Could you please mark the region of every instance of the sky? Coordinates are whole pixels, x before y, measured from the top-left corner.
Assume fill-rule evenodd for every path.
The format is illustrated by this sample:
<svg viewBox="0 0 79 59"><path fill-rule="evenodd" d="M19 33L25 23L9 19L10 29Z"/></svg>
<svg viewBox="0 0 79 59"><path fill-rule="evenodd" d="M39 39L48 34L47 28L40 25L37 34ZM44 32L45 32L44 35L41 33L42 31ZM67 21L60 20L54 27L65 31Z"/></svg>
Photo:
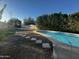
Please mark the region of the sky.
<svg viewBox="0 0 79 59"><path fill-rule="evenodd" d="M3 0L1 1L0 2L0 7L1 9L3 5L6 4L7 4L7 6L4 11L2 21L3 21L7 20L5 21L9 20L9 19L14 17L19 19L22 20L25 18L31 17L35 19L37 17L41 15L55 13L56 12L60 12L70 14L71 13L78 12L79 10L79 0Z"/></svg>

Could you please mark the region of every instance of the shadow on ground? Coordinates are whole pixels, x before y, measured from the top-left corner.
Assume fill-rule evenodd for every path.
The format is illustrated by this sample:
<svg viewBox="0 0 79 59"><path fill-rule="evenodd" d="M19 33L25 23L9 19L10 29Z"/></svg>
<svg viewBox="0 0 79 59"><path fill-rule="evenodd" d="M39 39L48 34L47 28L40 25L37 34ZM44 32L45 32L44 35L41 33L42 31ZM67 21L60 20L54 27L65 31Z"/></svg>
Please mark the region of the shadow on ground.
<svg viewBox="0 0 79 59"><path fill-rule="evenodd" d="M36 47L38 46L34 46L33 48L32 44L30 45L26 44L27 41L26 38L18 35L16 35L9 37L8 40L2 43L0 43L0 59L51 59L51 56L50 58L48 52L45 51L45 50L38 48ZM8 57L5 57L6 56Z"/></svg>

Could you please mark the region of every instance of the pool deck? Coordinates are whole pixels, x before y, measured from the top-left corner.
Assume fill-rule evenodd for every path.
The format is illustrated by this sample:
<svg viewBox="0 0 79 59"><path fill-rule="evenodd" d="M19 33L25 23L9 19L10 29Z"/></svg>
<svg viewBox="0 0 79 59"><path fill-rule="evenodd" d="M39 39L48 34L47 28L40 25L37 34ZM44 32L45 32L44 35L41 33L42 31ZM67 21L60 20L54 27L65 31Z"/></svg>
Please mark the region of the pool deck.
<svg viewBox="0 0 79 59"><path fill-rule="evenodd" d="M33 33L31 33L31 31L22 31L22 32L16 32L16 35L18 35L18 34L23 37L26 35L27 36L29 35L29 36L35 36L38 37L39 35L38 34L40 34L41 36L40 38L43 38L48 40L51 41L53 43L53 52L52 52L53 54L52 54L53 59L79 59L79 47L74 47L72 45L67 45L60 42L54 41L54 39L52 39L52 38L46 35L43 34L35 31L32 31ZM65 34L71 34L76 36L78 36L78 34L66 33ZM22 48L24 48L24 47L27 48L27 46L26 45L22 45ZM4 45L6 45L6 47L4 46L4 48L8 49L6 48L8 45L4 44ZM28 52L28 51L26 51L26 49L24 51ZM30 34L27 34L30 33ZM2 47L2 44L1 47ZM2 50L4 51L3 49ZM44 36L42 37L42 36ZM33 49L35 49L33 48ZM23 51L23 49L22 50ZM35 34L34 33L35 33ZM26 47L25 46L26 46ZM37 50L36 50L37 51ZM18 58L17 59L18 59ZM44 58L43 59L44 59Z"/></svg>
<svg viewBox="0 0 79 59"><path fill-rule="evenodd" d="M70 45L67 45L56 41L55 42L53 38L52 40L52 38L41 33L37 32L38 33L41 35L42 35L49 38L49 41L50 39L53 43L53 55L54 59L79 59L79 48L78 47L74 47ZM73 33L65 33L67 34L71 34ZM73 34L75 35L79 36L78 35L78 34Z"/></svg>
<svg viewBox="0 0 79 59"><path fill-rule="evenodd" d="M53 49L46 49L45 47L45 49L41 47L42 43L39 45L35 42L37 41L31 41L31 38L36 38L38 41L39 39L45 42L46 40L46 42L50 42L51 43L48 39L48 38L45 37L35 33L32 31L19 31L15 33L16 34L12 36L7 39L7 41L0 43L0 55L4 56L4 54L9 56L9 59L51 59L54 57L51 58L52 53L53 54L52 50L53 52ZM30 38L25 38L29 36L30 36ZM1 59L1 56L0 58Z"/></svg>

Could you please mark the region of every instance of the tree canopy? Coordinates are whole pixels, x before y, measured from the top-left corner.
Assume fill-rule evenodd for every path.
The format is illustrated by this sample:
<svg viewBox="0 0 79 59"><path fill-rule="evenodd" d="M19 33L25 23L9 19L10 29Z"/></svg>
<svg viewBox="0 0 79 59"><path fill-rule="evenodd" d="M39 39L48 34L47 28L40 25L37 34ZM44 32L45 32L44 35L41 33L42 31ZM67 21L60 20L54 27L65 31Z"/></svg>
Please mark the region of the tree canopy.
<svg viewBox="0 0 79 59"><path fill-rule="evenodd" d="M69 14L64 14L60 12L58 13L53 13L49 15L47 14L37 17L36 22L37 26L39 29L50 30L61 31L74 32L79 32L79 12L68 15Z"/></svg>
<svg viewBox="0 0 79 59"><path fill-rule="evenodd" d="M32 25L30 24L35 25L35 22L33 18L29 17L28 19L23 19L24 23L24 25Z"/></svg>
<svg viewBox="0 0 79 59"><path fill-rule="evenodd" d="M0 11L0 20L1 20L3 13L4 9L5 9L7 5L6 3Z"/></svg>
<svg viewBox="0 0 79 59"><path fill-rule="evenodd" d="M11 18L8 22L8 24L14 27L18 27L17 28L21 27L21 21L19 19L15 18Z"/></svg>

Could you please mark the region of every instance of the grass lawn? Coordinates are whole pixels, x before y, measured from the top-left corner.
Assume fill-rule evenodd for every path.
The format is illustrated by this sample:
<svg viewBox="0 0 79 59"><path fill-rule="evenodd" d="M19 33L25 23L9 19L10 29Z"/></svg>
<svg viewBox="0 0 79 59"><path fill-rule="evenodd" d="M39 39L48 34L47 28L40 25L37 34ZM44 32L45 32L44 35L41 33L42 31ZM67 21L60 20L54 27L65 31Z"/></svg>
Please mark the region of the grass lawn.
<svg viewBox="0 0 79 59"><path fill-rule="evenodd" d="M8 29L2 29L4 30L0 30L0 41L3 41L4 40L9 36L15 33L13 32L15 31Z"/></svg>

